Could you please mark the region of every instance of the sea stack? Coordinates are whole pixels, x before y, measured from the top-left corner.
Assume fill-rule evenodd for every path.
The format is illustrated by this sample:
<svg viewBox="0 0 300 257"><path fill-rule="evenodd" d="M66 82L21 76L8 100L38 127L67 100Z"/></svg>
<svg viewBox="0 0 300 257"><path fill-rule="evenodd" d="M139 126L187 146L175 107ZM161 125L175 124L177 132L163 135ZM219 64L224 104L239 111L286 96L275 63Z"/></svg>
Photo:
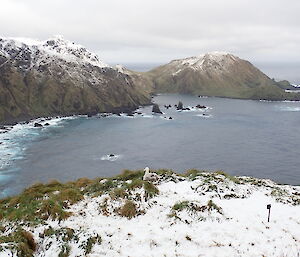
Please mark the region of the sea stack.
<svg viewBox="0 0 300 257"><path fill-rule="evenodd" d="M183 110L183 104L180 100L177 106L177 110Z"/></svg>
<svg viewBox="0 0 300 257"><path fill-rule="evenodd" d="M161 114L162 114L162 113L158 105L159 104L153 104L152 112L154 113Z"/></svg>

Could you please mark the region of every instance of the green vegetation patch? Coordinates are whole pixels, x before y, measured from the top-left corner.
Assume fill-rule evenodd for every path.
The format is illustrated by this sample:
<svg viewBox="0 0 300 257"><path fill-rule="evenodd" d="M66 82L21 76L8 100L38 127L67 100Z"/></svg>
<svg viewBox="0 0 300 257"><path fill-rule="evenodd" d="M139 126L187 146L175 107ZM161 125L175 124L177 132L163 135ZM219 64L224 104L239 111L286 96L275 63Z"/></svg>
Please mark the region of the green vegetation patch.
<svg viewBox="0 0 300 257"><path fill-rule="evenodd" d="M55 238L64 242L69 242L72 240L78 241L78 237L75 234L75 233L74 229L65 227L61 228L56 230L51 227L50 227L46 229L45 229L43 234L39 236L43 237L41 238L48 237L55 237Z"/></svg>
<svg viewBox="0 0 300 257"><path fill-rule="evenodd" d="M31 233L19 227L15 230L15 231L5 236L1 236L0 239L0 244L6 244L5 248L11 250L9 251L14 252L16 253L18 257L32 257L37 247L33 237ZM0 246L0 251L5 249L2 245L2 247Z"/></svg>
<svg viewBox="0 0 300 257"><path fill-rule="evenodd" d="M159 194L159 190L153 183L146 181L144 182L145 198L147 199L151 198Z"/></svg>
<svg viewBox="0 0 300 257"><path fill-rule="evenodd" d="M210 199L206 205L200 205L200 204L196 202L186 201L181 201L174 204L168 217L172 218L173 217L178 219L181 220L180 216L179 218L179 213L184 210L185 210L190 214L196 217L199 217L200 220L203 220L203 216L199 214L206 212L206 211L210 213L211 212L215 210L219 214L223 215L223 213L222 208L218 206L211 200Z"/></svg>
<svg viewBox="0 0 300 257"><path fill-rule="evenodd" d="M139 179L143 179L142 178L144 174L144 171L140 170L134 171L128 170L124 170L121 174L115 177L115 179L123 181Z"/></svg>
<svg viewBox="0 0 300 257"><path fill-rule="evenodd" d="M237 177L233 176L232 176L228 174L223 171L218 171L214 172L214 174L223 176L229 180L237 184L240 184L241 183L239 179Z"/></svg>
<svg viewBox="0 0 300 257"><path fill-rule="evenodd" d="M9 221L25 221L31 223L40 222L49 218L54 219L63 220L67 218L72 214L65 210L71 205L83 199L83 195L80 188L71 183L63 184L57 181L52 181L46 184L37 183L26 189L20 194L16 196L10 197L0 200L0 219L5 219Z"/></svg>

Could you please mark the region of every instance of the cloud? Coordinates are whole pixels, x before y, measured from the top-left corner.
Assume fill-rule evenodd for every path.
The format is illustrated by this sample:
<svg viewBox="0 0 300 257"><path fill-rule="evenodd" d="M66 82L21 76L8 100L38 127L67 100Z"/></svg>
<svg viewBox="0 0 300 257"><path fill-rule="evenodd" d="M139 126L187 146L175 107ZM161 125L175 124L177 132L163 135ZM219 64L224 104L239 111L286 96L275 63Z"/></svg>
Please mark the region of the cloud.
<svg viewBox="0 0 300 257"><path fill-rule="evenodd" d="M86 46L91 50L97 52L104 61L124 63L133 62L166 62L172 59L195 55L205 52L217 50L228 51L254 62L260 62L265 60L277 62L296 62L300 60L300 21L298 14L300 7L300 1L296 0L285 1L281 0L212 0L208 1L192 0L181 1L177 0L112 0L108 1L84 0L42 0L2 0L0 12L0 30L3 36L26 37L45 39L57 34L62 34L68 39Z"/></svg>

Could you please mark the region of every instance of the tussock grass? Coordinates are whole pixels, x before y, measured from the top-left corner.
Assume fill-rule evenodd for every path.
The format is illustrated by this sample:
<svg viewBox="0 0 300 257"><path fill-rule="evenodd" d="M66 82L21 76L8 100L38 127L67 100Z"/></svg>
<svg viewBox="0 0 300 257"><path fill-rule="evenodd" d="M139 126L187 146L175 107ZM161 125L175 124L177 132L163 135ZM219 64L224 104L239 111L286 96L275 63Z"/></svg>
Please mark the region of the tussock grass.
<svg viewBox="0 0 300 257"><path fill-rule="evenodd" d="M123 199L128 198L128 194L124 188L118 188L114 189L114 190L110 192L110 197L114 200Z"/></svg>
<svg viewBox="0 0 300 257"><path fill-rule="evenodd" d="M70 213L65 210L70 205L75 203L83 199L83 195L79 188L71 184L63 184L55 180L53 180L45 184L37 183L26 189L20 194L16 196L5 198L0 201L0 218L12 221L20 221L22 220L31 223L38 222L49 218L54 219L63 220L70 216Z"/></svg>
<svg viewBox="0 0 300 257"><path fill-rule="evenodd" d="M51 227L45 229L42 235L42 237L49 237L56 236L54 237L59 238L64 242L69 242L73 239L75 238L75 232L72 228L68 228L66 227L55 230Z"/></svg>
<svg viewBox="0 0 300 257"><path fill-rule="evenodd" d="M134 171L129 170L125 170L119 175L118 175L115 177L114 178L118 180L124 181L131 180L142 179L143 175L144 175L144 171L140 170Z"/></svg>
<svg viewBox="0 0 300 257"><path fill-rule="evenodd" d="M129 219L133 218L134 217L137 215L137 208L136 204L133 201L127 200L124 205L120 208L119 212L120 216L125 217Z"/></svg>
<svg viewBox="0 0 300 257"><path fill-rule="evenodd" d="M153 183L146 181L144 183L144 187L146 199L151 198L159 194L159 192L158 188L154 185L153 184Z"/></svg>
<svg viewBox="0 0 300 257"><path fill-rule="evenodd" d="M10 245L9 248L12 252L16 252L18 257L32 257L37 248L36 242L35 241L31 233L19 227L15 230L15 231L5 236L1 236L0 239L0 244L7 243ZM1 251L1 246L0 249Z"/></svg>
<svg viewBox="0 0 300 257"><path fill-rule="evenodd" d="M202 176L205 171L202 171L194 169L190 169L186 171L183 175L183 176L188 178L192 180L195 180L198 176Z"/></svg>
<svg viewBox="0 0 300 257"><path fill-rule="evenodd" d="M174 204L171 210L171 212L168 216L168 217L173 218L173 217L179 219L179 212L185 210L190 213L194 214L203 212L207 211L210 212L214 210L216 210L218 213L223 215L222 208L218 206L211 200L210 199L206 205L200 205L196 202L192 202L188 201L184 200L186 201L181 201Z"/></svg>
<svg viewBox="0 0 300 257"><path fill-rule="evenodd" d="M189 201L182 201L177 203L171 208L176 211L180 211L184 209L188 208L189 204Z"/></svg>
<svg viewBox="0 0 300 257"><path fill-rule="evenodd" d="M233 176L232 176L228 174L223 171L215 171L214 174L219 175L221 175L233 182L237 184L240 184L241 182L237 177Z"/></svg>
<svg viewBox="0 0 300 257"><path fill-rule="evenodd" d="M89 179L84 177L85 178L80 178L74 182L70 182L68 183L73 183L75 187L80 188L86 187L87 186L93 183L93 180Z"/></svg>
<svg viewBox="0 0 300 257"><path fill-rule="evenodd" d="M144 184L144 181L141 179L137 179L133 180L131 183L127 184L127 183L123 186L129 190L133 190L138 188L142 188Z"/></svg>

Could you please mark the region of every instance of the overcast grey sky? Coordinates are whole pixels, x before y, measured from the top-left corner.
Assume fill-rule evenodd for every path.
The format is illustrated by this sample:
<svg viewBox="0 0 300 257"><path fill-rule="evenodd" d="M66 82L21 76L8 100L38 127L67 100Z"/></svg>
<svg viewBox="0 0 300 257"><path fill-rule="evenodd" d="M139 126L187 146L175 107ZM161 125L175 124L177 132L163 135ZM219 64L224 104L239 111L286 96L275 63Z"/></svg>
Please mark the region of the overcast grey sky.
<svg viewBox="0 0 300 257"><path fill-rule="evenodd" d="M177 58L197 55L209 51L227 51L256 63L265 62L300 63L300 0L172 0L30 0L0 0L0 32L1 36L18 37L29 37L39 39L46 39L59 33L67 39L82 44L98 54L103 61L110 63L128 63L132 62L151 63L164 63Z"/></svg>

